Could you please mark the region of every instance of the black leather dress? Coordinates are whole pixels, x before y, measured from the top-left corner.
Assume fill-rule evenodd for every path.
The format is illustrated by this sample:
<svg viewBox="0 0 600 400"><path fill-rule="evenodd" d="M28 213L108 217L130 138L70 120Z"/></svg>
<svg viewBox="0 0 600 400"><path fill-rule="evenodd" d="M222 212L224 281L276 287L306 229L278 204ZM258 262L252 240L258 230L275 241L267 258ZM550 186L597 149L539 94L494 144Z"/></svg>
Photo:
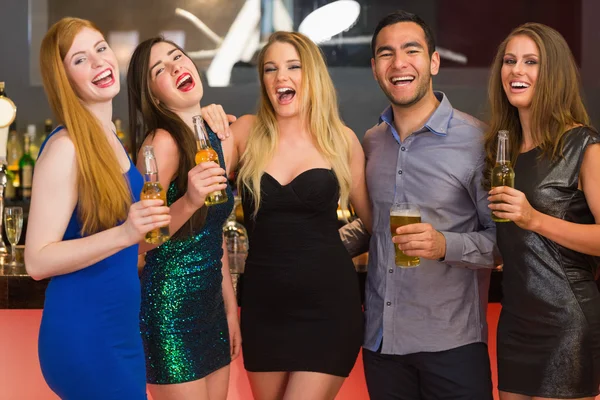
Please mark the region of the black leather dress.
<svg viewBox="0 0 600 400"><path fill-rule="evenodd" d="M577 398L597 395L600 383L600 293L594 279L600 259L568 249L536 233L522 229L511 222L497 224L498 245L504 259L503 298L497 338L499 390L527 395L554 398ZM579 224L594 224L595 220L582 191L578 189L579 172L585 150L589 144L600 143L600 136L588 128L580 127L567 132L564 141L564 157L554 162L540 157L540 150L536 148L519 156L515 166L515 187L524 193L532 206L544 214Z"/></svg>

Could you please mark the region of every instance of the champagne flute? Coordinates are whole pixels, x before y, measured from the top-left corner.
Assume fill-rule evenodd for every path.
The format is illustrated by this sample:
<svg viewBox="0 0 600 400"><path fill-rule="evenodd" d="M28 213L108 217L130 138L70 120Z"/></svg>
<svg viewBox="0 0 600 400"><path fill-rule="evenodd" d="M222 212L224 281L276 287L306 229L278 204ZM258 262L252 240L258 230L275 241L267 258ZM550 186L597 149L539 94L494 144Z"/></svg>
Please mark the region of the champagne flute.
<svg viewBox="0 0 600 400"><path fill-rule="evenodd" d="M14 267L18 265L16 259L16 245L18 244L21 234L23 222L23 211L21 207L6 207L4 215L4 224L7 237L11 245L11 261L9 265Z"/></svg>

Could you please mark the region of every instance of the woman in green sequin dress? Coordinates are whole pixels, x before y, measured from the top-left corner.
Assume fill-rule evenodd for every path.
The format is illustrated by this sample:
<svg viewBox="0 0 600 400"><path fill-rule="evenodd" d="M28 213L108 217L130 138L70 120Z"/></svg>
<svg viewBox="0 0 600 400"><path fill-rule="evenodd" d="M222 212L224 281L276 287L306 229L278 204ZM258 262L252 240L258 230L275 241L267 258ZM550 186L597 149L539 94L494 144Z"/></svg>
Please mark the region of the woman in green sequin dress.
<svg viewBox="0 0 600 400"><path fill-rule="evenodd" d="M172 239L146 254L146 264L141 274L142 296L140 323L146 356L147 378L153 399L197 399L226 400L229 379L229 364L239 353L241 341L237 312L237 306L223 244L222 227L233 207L233 196L225 178L225 170L211 162L193 166L196 147L192 126L192 117L201 113L199 102L203 91L198 71L194 64L177 45L161 38L152 38L140 44L134 52L129 67L128 80L131 132L136 131L135 122L142 118L142 132L146 134L143 145L153 144L159 170L159 180L167 192L167 203L171 208L172 222L171 226ZM229 202L199 209L190 205L203 201L209 192L226 189ZM221 166L225 164L219 139L209 128L209 134L212 145L219 155ZM209 115L219 111L222 131L229 129L222 108L210 107L202 111Z"/></svg>

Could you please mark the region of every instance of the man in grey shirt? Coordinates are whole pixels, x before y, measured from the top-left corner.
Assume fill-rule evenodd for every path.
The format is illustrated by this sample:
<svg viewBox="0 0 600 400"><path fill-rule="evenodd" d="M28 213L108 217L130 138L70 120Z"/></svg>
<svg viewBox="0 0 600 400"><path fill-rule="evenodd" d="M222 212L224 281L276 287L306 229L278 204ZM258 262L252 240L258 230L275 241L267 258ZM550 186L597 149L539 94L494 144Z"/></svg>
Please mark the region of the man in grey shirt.
<svg viewBox="0 0 600 400"><path fill-rule="evenodd" d="M376 28L372 41L372 67L375 78L392 104L381 115L379 123L366 133L363 144L367 159L366 170L367 183L373 206L373 232L370 242L366 294L366 328L363 355L369 393L372 400L403 399L492 399L491 377L487 344L486 312L490 273L494 266L495 230L488 207L487 194L481 184L484 156L482 141L483 127L478 120L453 108L445 95L432 89L432 76L438 73L440 61L430 29L417 15L399 11L384 18ZM399 228L392 244L389 214L395 196L401 201L419 204L423 222ZM420 266L406 269L395 267L394 242L408 255L421 257ZM356 223L342 230L342 236L350 248L361 235Z"/></svg>

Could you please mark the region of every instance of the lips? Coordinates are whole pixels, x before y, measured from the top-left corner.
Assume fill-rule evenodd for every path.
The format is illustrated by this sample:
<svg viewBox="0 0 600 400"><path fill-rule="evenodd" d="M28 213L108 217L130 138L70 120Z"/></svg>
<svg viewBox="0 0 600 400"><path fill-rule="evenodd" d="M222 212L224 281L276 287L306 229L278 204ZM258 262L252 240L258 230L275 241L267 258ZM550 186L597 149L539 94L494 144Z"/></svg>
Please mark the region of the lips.
<svg viewBox="0 0 600 400"><path fill-rule="evenodd" d="M195 83L191 75L192 74L190 74L186 72L181 74L176 81L176 85L177 89L183 92L185 92L189 91L195 87Z"/></svg>
<svg viewBox="0 0 600 400"><path fill-rule="evenodd" d="M526 82L517 80L514 80L509 82L509 87L511 92L514 93L521 93L525 92L532 85Z"/></svg>
<svg viewBox="0 0 600 400"><path fill-rule="evenodd" d="M115 81L112 69L108 68L95 76L92 80L93 84L100 88L105 88L111 86L115 83Z"/></svg>
<svg viewBox="0 0 600 400"><path fill-rule="evenodd" d="M390 82L392 85L397 86L406 86L413 82L415 79L415 77L411 75L401 75L399 76L395 76L391 77Z"/></svg>

